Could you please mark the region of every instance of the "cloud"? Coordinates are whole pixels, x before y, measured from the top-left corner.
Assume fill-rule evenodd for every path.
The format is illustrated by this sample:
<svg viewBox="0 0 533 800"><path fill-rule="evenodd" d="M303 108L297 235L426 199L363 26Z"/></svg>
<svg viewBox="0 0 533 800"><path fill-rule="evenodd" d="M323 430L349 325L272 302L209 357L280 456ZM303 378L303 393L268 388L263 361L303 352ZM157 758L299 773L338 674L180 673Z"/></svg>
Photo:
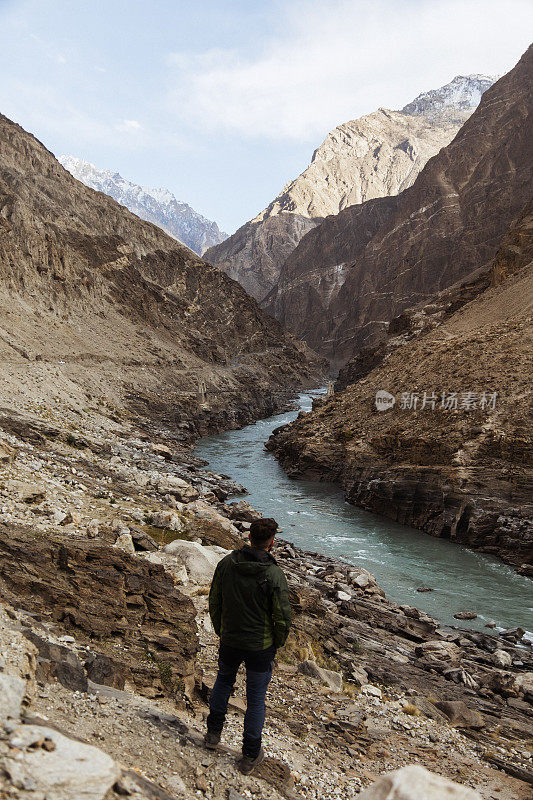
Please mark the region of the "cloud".
<svg viewBox="0 0 533 800"><path fill-rule="evenodd" d="M142 125L136 120L132 119L123 119L122 122L116 125L117 130L124 132L138 131L142 129Z"/></svg>
<svg viewBox="0 0 533 800"><path fill-rule="evenodd" d="M168 58L170 87L167 107L196 127L217 132L230 132L252 137L312 140L336 125L383 105L398 109L422 91L448 82L457 74L476 72L500 74L511 68L528 44L528 23L531 19L531 0L455 0L374 0L331 0L326 4L313 0L295 0L279 6L279 23L276 30L257 45L255 54L249 55L249 45L241 49L211 49L201 53L172 53Z"/></svg>

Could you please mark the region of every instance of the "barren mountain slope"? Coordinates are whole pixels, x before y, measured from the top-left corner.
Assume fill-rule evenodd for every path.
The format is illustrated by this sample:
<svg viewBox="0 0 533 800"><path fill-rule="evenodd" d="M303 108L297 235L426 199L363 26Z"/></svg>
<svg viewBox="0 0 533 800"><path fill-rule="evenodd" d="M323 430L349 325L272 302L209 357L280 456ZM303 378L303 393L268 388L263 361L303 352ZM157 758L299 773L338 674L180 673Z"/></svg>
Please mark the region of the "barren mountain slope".
<svg viewBox="0 0 533 800"><path fill-rule="evenodd" d="M511 230L489 270L482 270L473 281L443 292L429 305L412 310L393 322L391 338L375 368L365 372L361 364L343 379L351 385L275 436L269 444L292 474L309 474L341 481L350 502L431 533L500 555L514 565L531 564L523 570L532 575L533 536L531 496L531 375L533 287L533 204ZM395 396L395 406L380 412L375 408L376 391L384 390Z"/></svg>
<svg viewBox="0 0 533 800"><path fill-rule="evenodd" d="M207 219L197 212L186 203L178 201L172 193L165 189L153 189L141 186L124 179L119 173L99 169L92 164L79 158L63 154L58 160L73 176L91 188L105 193L146 221L153 222L179 241L200 255L208 248L224 240L228 235L221 232L215 222Z"/></svg>
<svg viewBox="0 0 533 800"><path fill-rule="evenodd" d="M428 162L412 186L396 197L380 198L349 208L329 218L306 235L284 264L278 283L264 305L290 329L337 363L343 363L364 345L372 344L383 332L388 321L404 309L450 285L492 258L509 224L530 197L533 186L532 90L533 51L531 47L513 70L484 92L479 106L454 139Z"/></svg>
<svg viewBox="0 0 533 800"><path fill-rule="evenodd" d="M203 430L237 423L273 408L277 399L311 376L311 369L304 354L237 284L216 268L209 265L152 224L143 222L110 198L77 182L35 138L6 118L0 116L0 354L3 364L3 394L50 403L62 400L81 408L96 396L122 408L125 404L156 414L170 411L172 419L194 419ZM207 406L197 394L199 379L207 383Z"/></svg>
<svg viewBox="0 0 533 800"><path fill-rule="evenodd" d="M457 77L445 87L422 95L401 111L379 110L341 125L331 131L314 154L310 165L299 177L289 183L267 208L222 243L206 250L205 257L225 270L259 300L264 298L276 282L283 263L304 235L328 215L337 213L347 207L374 198L396 194L411 185L427 160L450 141L478 103L480 95L492 83L492 79L481 76Z"/></svg>

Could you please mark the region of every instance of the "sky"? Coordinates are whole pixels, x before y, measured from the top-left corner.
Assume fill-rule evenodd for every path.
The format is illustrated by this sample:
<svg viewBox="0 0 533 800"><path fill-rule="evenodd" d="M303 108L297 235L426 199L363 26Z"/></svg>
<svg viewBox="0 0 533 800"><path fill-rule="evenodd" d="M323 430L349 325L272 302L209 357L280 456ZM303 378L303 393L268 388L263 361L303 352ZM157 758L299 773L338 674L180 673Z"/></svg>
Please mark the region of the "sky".
<svg viewBox="0 0 533 800"><path fill-rule="evenodd" d="M502 75L515 64L530 42L533 25L533 0L280 0L51 0L0 0L0 111L30 131L54 153L75 155L142 185L166 188L230 233L261 210L308 165L313 152L331 128L381 107L400 108L423 91L441 86L459 74Z"/></svg>

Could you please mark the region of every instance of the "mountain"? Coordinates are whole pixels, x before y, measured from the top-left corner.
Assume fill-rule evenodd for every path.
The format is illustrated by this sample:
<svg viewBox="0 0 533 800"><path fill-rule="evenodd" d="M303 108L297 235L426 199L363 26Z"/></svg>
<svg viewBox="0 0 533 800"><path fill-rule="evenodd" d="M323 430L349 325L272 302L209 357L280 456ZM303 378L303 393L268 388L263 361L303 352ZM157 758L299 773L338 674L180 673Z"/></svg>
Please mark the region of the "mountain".
<svg viewBox="0 0 533 800"><path fill-rule="evenodd" d="M470 112L479 105L482 94L495 82L496 78L478 74L473 74L466 76L457 76L449 83L438 89L428 91L417 96L413 101L402 108L402 113L409 114L423 114L430 117L437 117L447 114L452 118L456 119L458 123L462 124L461 111Z"/></svg>
<svg viewBox="0 0 533 800"><path fill-rule="evenodd" d="M265 307L287 327L336 364L343 364L361 348L375 343L383 334L390 319L462 278L492 258L505 231L530 197L533 189L533 138L531 134L533 103L533 48L529 49L515 68L485 91L478 107L462 127L452 142L429 160L412 185L397 196L378 198L350 207L325 220L305 236L284 263L277 285L265 302Z"/></svg>
<svg viewBox="0 0 533 800"><path fill-rule="evenodd" d="M378 197L398 194L412 184L427 161L444 146L448 144L477 105L482 92L491 85L493 79L482 76L455 77L452 82L434 91L421 95L401 111L379 110L339 126L329 133L320 147L314 152L310 166L297 178L289 183L267 208L222 243L209 249L205 254L207 260L219 266L240 283L258 300L263 299L276 283L282 265L303 236L329 215L336 214L344 208Z"/></svg>
<svg viewBox="0 0 533 800"><path fill-rule="evenodd" d="M360 354L342 370L334 397L315 403L313 412L277 432L269 444L292 475L339 481L351 503L425 531L499 556L528 574L533 576L532 437L527 422L531 412L530 357L533 346L531 316L533 309L533 205L530 201L501 243L494 260L463 281L403 313L389 324L388 338L377 347ZM376 407L376 392L387 391L396 401L379 412Z"/></svg>
<svg viewBox="0 0 533 800"><path fill-rule="evenodd" d="M0 115L0 357L2 361L3 394L15 407L18 402L82 410L99 402L121 414L133 412L154 420L166 418L174 429L195 433L239 425L273 410L298 386L317 374L304 349L285 334L278 323L261 311L243 288L154 225L143 221L105 194L94 191L72 177L40 142L6 117Z"/></svg>
<svg viewBox="0 0 533 800"><path fill-rule="evenodd" d="M208 248L218 244L228 237L226 233L220 231L216 223L205 218L185 203L178 201L172 193L166 189L153 189L137 185L125 179L118 173L99 169L88 162L70 155L61 155L58 160L75 178L91 188L104 193L110 196L142 219L156 224L169 234L200 255Z"/></svg>

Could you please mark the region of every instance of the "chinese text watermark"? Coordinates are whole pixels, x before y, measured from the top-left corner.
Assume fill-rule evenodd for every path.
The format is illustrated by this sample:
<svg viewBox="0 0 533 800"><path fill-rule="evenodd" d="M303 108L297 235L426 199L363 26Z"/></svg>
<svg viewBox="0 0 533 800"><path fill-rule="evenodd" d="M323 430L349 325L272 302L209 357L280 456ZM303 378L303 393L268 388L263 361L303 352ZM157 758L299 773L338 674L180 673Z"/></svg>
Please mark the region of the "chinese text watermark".
<svg viewBox="0 0 533 800"><path fill-rule="evenodd" d="M399 410L422 411L432 411L436 410L447 411L473 411L478 409L486 412L495 410L497 401L497 392L485 391L481 392L469 391L442 391L437 393L433 391L425 391L421 392L401 392L398 402ZM375 400L375 406L378 411L385 411L392 408L396 404L397 400L395 396L386 390L377 390Z"/></svg>

